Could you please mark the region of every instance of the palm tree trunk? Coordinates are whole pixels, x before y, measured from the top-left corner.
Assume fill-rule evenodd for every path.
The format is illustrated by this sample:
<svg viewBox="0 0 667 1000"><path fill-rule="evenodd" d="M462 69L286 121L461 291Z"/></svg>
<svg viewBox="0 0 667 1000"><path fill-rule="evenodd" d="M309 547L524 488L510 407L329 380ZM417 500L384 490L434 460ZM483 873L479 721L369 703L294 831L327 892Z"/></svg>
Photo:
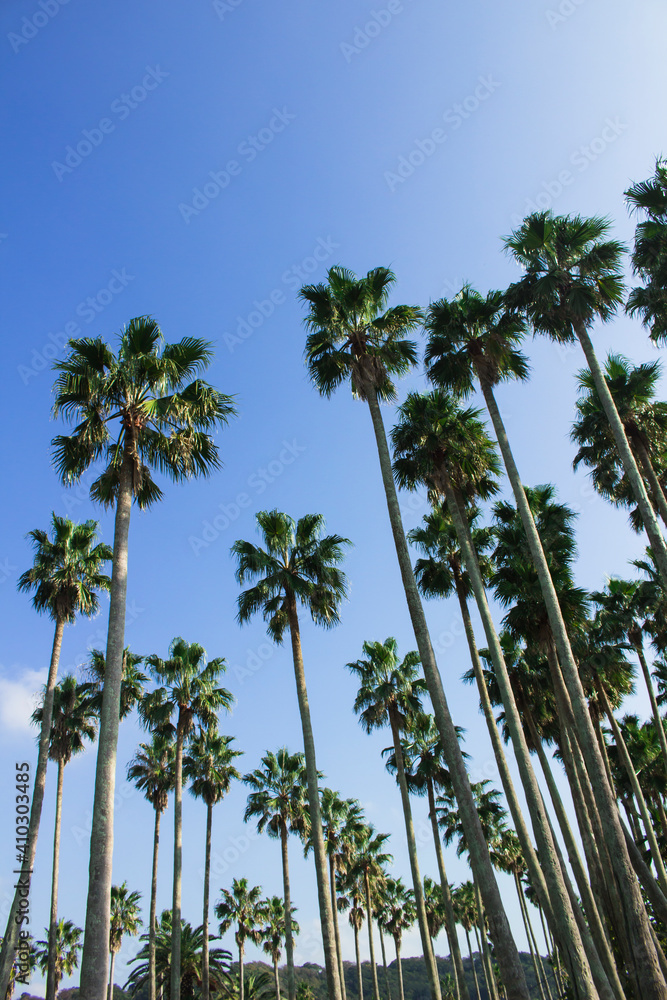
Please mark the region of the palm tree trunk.
<svg viewBox="0 0 667 1000"><path fill-rule="evenodd" d="M553 1000L553 996L541 956L539 950L535 933L530 917L530 913L528 907L528 902L524 897L524 903L528 929L536 956L540 974L544 985L544 990L548 1000Z"/></svg>
<svg viewBox="0 0 667 1000"><path fill-rule="evenodd" d="M399 991L399 1000L405 1000L403 979L401 959L400 944L398 937L394 937L395 944Z"/></svg>
<svg viewBox="0 0 667 1000"><path fill-rule="evenodd" d="M202 972L201 995L202 1000L209 1000L210 987L209 982L209 898L210 876L212 819L213 805L209 802L207 808L204 885L203 912L202 963Z"/></svg>
<svg viewBox="0 0 667 1000"><path fill-rule="evenodd" d="M448 470L443 467L441 484L470 579L492 659L526 799L540 856L540 864L533 857L534 852L515 799L512 804L517 810L517 828L528 865L543 903L550 907L555 932L569 968L577 997L588 1000L597 1000L598 993L558 860L541 794L533 768L521 720L499 640L487 601L483 580L462 507L453 488ZM483 706L488 698L476 648L472 658ZM605 994L604 983L597 983L605 1000L612 1000L611 992ZM494 734L488 719L492 742L497 746L500 737ZM501 776L507 767L501 763Z"/></svg>
<svg viewBox="0 0 667 1000"><path fill-rule="evenodd" d="M653 501L654 507L660 515L665 525L667 525L667 501L664 491L656 474L648 451L642 441L636 440L634 443L647 487L647 492Z"/></svg>
<svg viewBox="0 0 667 1000"><path fill-rule="evenodd" d="M481 942L481 953L485 977L487 984L487 991L491 1000L498 1000L498 996L486 934L485 923L485 917L481 897L478 886L475 883L474 887L477 906L478 918L479 938Z"/></svg>
<svg viewBox="0 0 667 1000"><path fill-rule="evenodd" d="M480 887L489 922L491 938L495 946L502 975L510 1000L530 1000L522 965L502 901L474 801L468 776L435 658L404 532L383 420L376 391L368 392L368 401L377 447L390 522L410 616L423 669L459 809L469 851L471 866Z"/></svg>
<svg viewBox="0 0 667 1000"><path fill-rule="evenodd" d="M239 1000L244 1000L244 948L243 944L239 944Z"/></svg>
<svg viewBox="0 0 667 1000"><path fill-rule="evenodd" d="M480 384L512 487L540 584L562 671L571 700L577 727L577 738L581 746L593 791L595 796L619 889L619 895L634 963L631 973L644 1000L664 1000L667 984L663 977L653 943L647 912L631 865L619 820L590 717L584 691L543 549L512 453L491 385L482 377ZM664 579L667 585L667 552L665 552L665 568ZM616 413L606 382L608 396ZM624 440L625 436L616 412Z"/></svg>
<svg viewBox="0 0 667 1000"><path fill-rule="evenodd" d="M597 393L610 425L622 465L636 501L663 583L663 587L667 590L667 549L633 454L630 447L624 427L596 355L589 335L584 325L579 321L573 325L583 350L594 381Z"/></svg>
<svg viewBox="0 0 667 1000"><path fill-rule="evenodd" d="M24 890L29 887L33 870L46 781L54 696L65 622L60 617L56 621L47 681L42 707L42 720L40 732L38 754L33 787L29 822L24 854L25 858L20 867L27 875L19 874L15 893L9 913L0 951L0 997L6 997L11 978L20 931L24 922L21 918L21 901L28 898Z"/></svg>
<svg viewBox="0 0 667 1000"><path fill-rule="evenodd" d="M371 966L373 989L373 1000L380 1000L375 953L373 931L373 920L370 881L367 869L364 874L366 901L367 924L369 943L370 962Z"/></svg>
<svg viewBox="0 0 667 1000"><path fill-rule="evenodd" d="M279 971L278 959L275 953L273 958L274 962L274 977L276 996L276 1000L281 1000L280 980Z"/></svg>
<svg viewBox="0 0 667 1000"><path fill-rule="evenodd" d="M329 855L329 876L332 908L337 956L342 1000L346 1000L346 987L341 943L336 890L336 863L333 855Z"/></svg>
<svg viewBox="0 0 667 1000"><path fill-rule="evenodd" d="M48 960L46 994L46 1000L55 1000L57 988L56 978L57 946L57 922L59 879L59 863L64 768L64 763L61 758L58 762L57 787L53 851L52 884L49 931Z"/></svg>
<svg viewBox="0 0 667 1000"><path fill-rule="evenodd" d="M280 831L285 913L285 941L287 970L288 992L289 1000L295 1000L296 994L294 967L294 945L292 923L292 911L289 868L288 847L288 832L285 823L281 819L280 826Z"/></svg>
<svg viewBox="0 0 667 1000"><path fill-rule="evenodd" d="M654 689L649 668L645 657L641 637L632 642L634 648L640 664L645 683L650 699L653 718L661 748L664 767L667 772L667 740Z"/></svg>
<svg viewBox="0 0 667 1000"><path fill-rule="evenodd" d="M459 1000L470 1000L456 928L456 922L451 895L451 891L446 873L441 841L438 828L433 780L429 777L427 781L427 788L429 812L440 879L441 888L445 911L445 921L453 964L455 978Z"/></svg>
<svg viewBox="0 0 667 1000"><path fill-rule="evenodd" d="M465 933L469 951L469 955L477 996L477 1000L481 1000L481 995L477 972L475 967L473 953L468 929L464 926Z"/></svg>
<svg viewBox="0 0 667 1000"><path fill-rule="evenodd" d="M358 983L358 990L359 1000L363 1000L364 995L363 986L362 967L361 962L359 942L359 929L355 921L353 929L354 930L355 950L357 969Z"/></svg>
<svg viewBox="0 0 667 1000"><path fill-rule="evenodd" d="M115 960L115 952L111 949L110 958L110 962L109 977L108 988L107 992L108 1000L113 1000L113 983Z"/></svg>
<svg viewBox="0 0 667 1000"><path fill-rule="evenodd" d="M667 875L657 841L653 823L639 782L622 734L613 712L603 685L596 675L595 683L599 698L611 727L619 754L622 761L640 811L649 844L650 852L656 869L658 882L664 894L667 895Z"/></svg>
<svg viewBox="0 0 667 1000"><path fill-rule="evenodd" d="M159 838L159 834L161 811L156 808L155 813L154 840L152 870L151 891L149 925L149 1000L156 1000L156 908Z"/></svg>
<svg viewBox="0 0 667 1000"><path fill-rule="evenodd" d="M335 944L335 936L328 882L326 853L322 826L316 757L303 661L296 601L294 595L289 593L287 603L296 685L304 742L312 839L314 852L320 914L327 981L330 1000L342 1000Z"/></svg>
<svg viewBox="0 0 667 1000"><path fill-rule="evenodd" d="M541 1000L546 1000L540 977L535 953L528 925L527 918L526 904L519 878L515 870L513 874L518 898L527 941L535 973L536 980L540 994Z"/></svg>
<svg viewBox="0 0 667 1000"><path fill-rule="evenodd" d="M174 788L174 844L171 955L170 984L170 1000L180 1000L181 970L181 893L182 871L182 771L184 735L183 722L180 717L177 726L174 777L175 775Z"/></svg>
<svg viewBox="0 0 667 1000"><path fill-rule="evenodd" d="M429 932L422 879L420 873L408 787L406 779L396 704L391 704L388 711L392 734L397 775L401 795L415 899L415 904L423 952L432 1000L441 1000L440 982Z"/></svg>
<svg viewBox="0 0 667 1000"><path fill-rule="evenodd" d="M89 877L84 940L81 964L80 994L87 1000L99 1000L105 993L109 947L110 905L112 874L114 799L126 609L128 544L133 484L133 460L127 447L121 467L116 506L108 630L105 664L104 687L100 720L90 847Z"/></svg>
<svg viewBox="0 0 667 1000"><path fill-rule="evenodd" d="M382 932L382 928L378 926L383 964L385 984L387 993L387 1000L392 1000L389 978L384 937Z"/></svg>

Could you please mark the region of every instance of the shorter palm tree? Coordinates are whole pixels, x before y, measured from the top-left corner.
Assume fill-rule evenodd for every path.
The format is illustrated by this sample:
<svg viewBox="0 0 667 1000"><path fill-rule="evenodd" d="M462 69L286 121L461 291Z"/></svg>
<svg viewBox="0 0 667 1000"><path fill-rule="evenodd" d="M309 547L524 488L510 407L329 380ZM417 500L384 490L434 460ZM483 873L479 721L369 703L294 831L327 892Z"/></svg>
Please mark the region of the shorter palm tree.
<svg viewBox="0 0 667 1000"><path fill-rule="evenodd" d="M219 930L221 935L227 932L232 926L236 926L235 939L238 947L239 961L239 999L244 1000L244 955L246 940L259 945L262 938L262 924L266 915L266 902L261 897L261 886L249 887L247 878L232 879L232 890L223 889L221 898L215 907L215 914L219 921Z"/></svg>
<svg viewBox="0 0 667 1000"><path fill-rule="evenodd" d="M55 942L55 976L56 993L60 983L65 976L71 976L78 967L80 953L82 946L80 939L83 933L82 929L74 925L72 921L62 918L56 923ZM50 942L46 940L40 940L35 943L39 946L35 953L38 966L42 975L46 975L48 971L50 952ZM50 936L47 928L45 933Z"/></svg>
<svg viewBox="0 0 667 1000"><path fill-rule="evenodd" d="M274 969L274 976L276 1000L281 1000L279 965L282 948L286 938L286 916L284 900L277 896L267 898L264 905L266 923L262 931L263 949L272 958ZM293 906L290 923L291 933L295 935L299 933L299 927L293 916L295 910Z"/></svg>
<svg viewBox="0 0 667 1000"><path fill-rule="evenodd" d="M137 891L128 892L127 882L123 882L120 886L112 886L111 893L111 914L109 947L110 951L110 964L108 994L108 1000L113 1000L113 981L115 958L120 950L123 938L126 934L133 936L137 934L141 925L139 901L142 895Z"/></svg>
<svg viewBox="0 0 667 1000"><path fill-rule="evenodd" d="M416 911L414 903L414 893L405 887L400 879L386 878L385 895L386 903L384 921L384 927L392 935L395 945L399 987L399 1000L405 1000L401 958L401 946L403 933L411 928L416 920Z"/></svg>
<svg viewBox="0 0 667 1000"><path fill-rule="evenodd" d="M140 700L144 692L144 686L148 681L148 677L139 668L139 664L143 663L144 657L131 652L128 646L124 648L123 656L120 697L120 720L125 719ZM101 650L93 649L91 653L91 657L87 670L87 677L91 685L91 701L98 714L101 712L105 673L105 656Z"/></svg>

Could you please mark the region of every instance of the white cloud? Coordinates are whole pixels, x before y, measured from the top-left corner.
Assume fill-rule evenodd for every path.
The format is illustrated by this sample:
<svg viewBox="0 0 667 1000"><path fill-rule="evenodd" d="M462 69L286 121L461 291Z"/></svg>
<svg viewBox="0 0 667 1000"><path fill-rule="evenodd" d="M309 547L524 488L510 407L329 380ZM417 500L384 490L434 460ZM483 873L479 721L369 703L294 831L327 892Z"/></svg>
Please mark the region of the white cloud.
<svg viewBox="0 0 667 1000"><path fill-rule="evenodd" d="M12 678L0 676L0 724L3 730L15 733L35 734L36 730L30 723L30 717L39 701L42 689L47 680L47 669L37 670L26 668Z"/></svg>

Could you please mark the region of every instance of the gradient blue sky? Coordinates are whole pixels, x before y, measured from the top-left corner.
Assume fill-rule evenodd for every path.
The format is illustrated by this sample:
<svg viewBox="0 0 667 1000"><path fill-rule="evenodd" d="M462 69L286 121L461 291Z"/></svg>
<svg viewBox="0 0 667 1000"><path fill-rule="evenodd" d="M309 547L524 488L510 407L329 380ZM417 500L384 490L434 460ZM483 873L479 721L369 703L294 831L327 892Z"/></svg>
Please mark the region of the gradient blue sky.
<svg viewBox="0 0 667 1000"><path fill-rule="evenodd" d="M617 237L629 241L634 231L622 198L628 183L649 176L656 156L664 151L666 10L658 1L597 0L446 4L432 0L271 4L258 0L85 4L80 0L6 0L0 11L4 145L0 251L2 279L4 475L0 584L4 623L0 670L2 777L0 911L5 914L11 882L13 761L34 754L34 734L27 723L32 694L44 679L52 629L15 590L16 577L32 562L25 532L47 525L51 509L79 520L95 516L111 542L112 521L79 490L64 491L50 467L52 361L69 333L112 337L134 315L153 313L169 340L202 335L217 345L209 381L237 398L240 415L218 438L226 468L207 481L166 489L165 501L148 514L134 514L131 539L127 641L136 652L164 654L175 634L200 643L230 664L226 682L238 701L222 728L236 737L249 771L267 749L302 747L289 651L270 647L259 622L240 631L234 620L237 589L228 548L237 537L253 538L255 510L324 513L330 528L356 543L346 561L351 593L339 628L325 635L304 623L304 646L320 767L342 795L358 797L376 828L391 833L397 872L409 878L398 792L379 758L388 735L364 736L351 712L356 686L343 665L359 656L363 640L395 635L405 653L414 646L395 564L367 411L344 390L329 403L317 397L303 368L303 314L295 295L302 274L317 281L334 262L360 272L381 264L393 266L398 277L393 301L426 304L470 281L481 289L506 285L518 272L501 251L500 239L533 206L613 217ZM528 385L503 387L499 395L525 483L557 482L561 497L579 510L579 583L595 589L642 550L623 517L594 496L584 473L572 474L569 434L581 355L540 341L526 344L534 372ZM246 789L239 785L215 811L213 900L235 874L280 893L279 847L242 824ZM83 926L87 877L87 840L95 754L89 751L66 768L60 913ZM496 775L474 692L458 681L468 663L456 607L432 602L428 610L455 721L465 727L474 777ZM142 891L148 905L152 810L122 779L141 732L132 719L121 729L114 878ZM184 821L184 916L199 923L205 810L187 798ZM292 849L295 902L303 931L296 960L320 960L314 877L295 840ZM34 879L32 931L39 937L47 920L54 776L50 776ZM622 318L595 333L601 354L613 347L637 361L657 356L638 323ZM104 647L105 612L66 631L61 670L79 669L91 647ZM162 838L159 907L170 900L170 809ZM407 528L418 523L426 508L423 498L403 497ZM119 984L136 945L128 941L116 965ZM467 867L448 852L452 880L468 878ZM427 831L422 864L424 875L436 871ZM524 944L510 884L504 882L520 945ZM351 932L343 921L346 958L353 959ZM405 954L419 952L416 932L406 940ZM425 829L426 809L416 803L417 828ZM68 151L87 137L80 163ZM415 373L399 391L424 385Z"/></svg>

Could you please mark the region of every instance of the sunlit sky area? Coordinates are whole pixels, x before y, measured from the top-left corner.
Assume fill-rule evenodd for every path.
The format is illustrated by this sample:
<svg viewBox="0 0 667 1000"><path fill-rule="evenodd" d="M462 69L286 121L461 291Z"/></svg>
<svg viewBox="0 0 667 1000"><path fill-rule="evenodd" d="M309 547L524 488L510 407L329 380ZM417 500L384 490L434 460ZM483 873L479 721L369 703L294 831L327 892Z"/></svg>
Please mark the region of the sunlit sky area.
<svg viewBox="0 0 667 1000"><path fill-rule="evenodd" d="M660 0L549 0L453 3L431 0L336 1L202 0L93 4L75 0L5 0L0 9L4 130L0 243L4 364L0 594L4 613L0 657L0 910L3 927L11 896L13 761L37 756L29 717L51 653L52 623L37 616L15 582L33 559L26 532L48 526L51 511L79 520L97 518L103 539L112 542L112 518L89 501L86 487L64 490L51 467L50 441L63 427L51 417L54 358L63 355L67 336L114 336L135 315L153 314L168 341L204 336L216 346L208 381L235 397L240 415L217 437L225 467L208 480L166 487L164 501L147 513L132 513L126 641L136 653L165 655L174 635L199 642L229 663L225 681L237 702L220 727L236 739L244 772L257 767L265 750L303 749L289 648L273 647L259 620L241 630L234 620L238 590L229 546L238 538L255 540L255 511L276 508L295 516L320 511L329 529L354 541L344 563L351 587L339 628L325 633L303 620L304 654L320 769L328 785L360 801L370 822L390 836L395 872L410 882L399 790L380 757L390 734L365 735L352 712L357 683L344 665L360 656L363 641L395 636L403 653L415 647L396 565L368 411L345 387L329 402L316 395L303 364L304 328L298 288L340 263L358 273L385 264L397 273L393 303L427 304L469 281L481 290L505 287L519 272L502 251L501 237L534 208L611 217L616 237L630 243L634 228L622 195L630 183L649 177L665 143L667 11ZM578 583L596 590L609 574L624 574L645 545L619 513L595 495L584 470L572 473L571 428L580 350L538 340L525 343L533 371L529 383L504 385L497 393L525 484L556 482L560 498L578 510ZM212 901L240 875L274 895L282 890L279 844L242 822L248 788L239 783L214 811ZM469 662L457 607L454 601L426 605L454 721L465 728L472 777L499 780L474 690L459 681ZM143 732L134 716L121 724L113 879L143 893L144 921L148 914L153 810L123 776ZM59 913L83 927L95 756L92 748L69 764L65 773ZM314 868L292 838L293 896L301 926L296 962L321 961ZM183 916L200 923L206 809L185 796ZM33 886L31 931L41 938L48 918L55 779L50 767ZM618 350L638 362L659 356L638 323L623 316L593 333L599 353ZM107 600L98 618L67 628L60 671L82 673L90 648L105 648ZM172 805L162 826L158 908L170 906ZM414 802L423 874L437 875L424 802ZM407 529L416 526L428 508L424 496L400 495ZM526 944L510 879L500 878L519 944ZM123 984L138 941L126 939L116 965L116 983ZM470 870L451 848L445 858L452 882L468 879ZM400 396L426 385L417 371L399 385ZM344 958L354 960L352 930L342 919ZM417 927L405 939L404 956L420 953ZM626 707L647 714L639 696Z"/></svg>

